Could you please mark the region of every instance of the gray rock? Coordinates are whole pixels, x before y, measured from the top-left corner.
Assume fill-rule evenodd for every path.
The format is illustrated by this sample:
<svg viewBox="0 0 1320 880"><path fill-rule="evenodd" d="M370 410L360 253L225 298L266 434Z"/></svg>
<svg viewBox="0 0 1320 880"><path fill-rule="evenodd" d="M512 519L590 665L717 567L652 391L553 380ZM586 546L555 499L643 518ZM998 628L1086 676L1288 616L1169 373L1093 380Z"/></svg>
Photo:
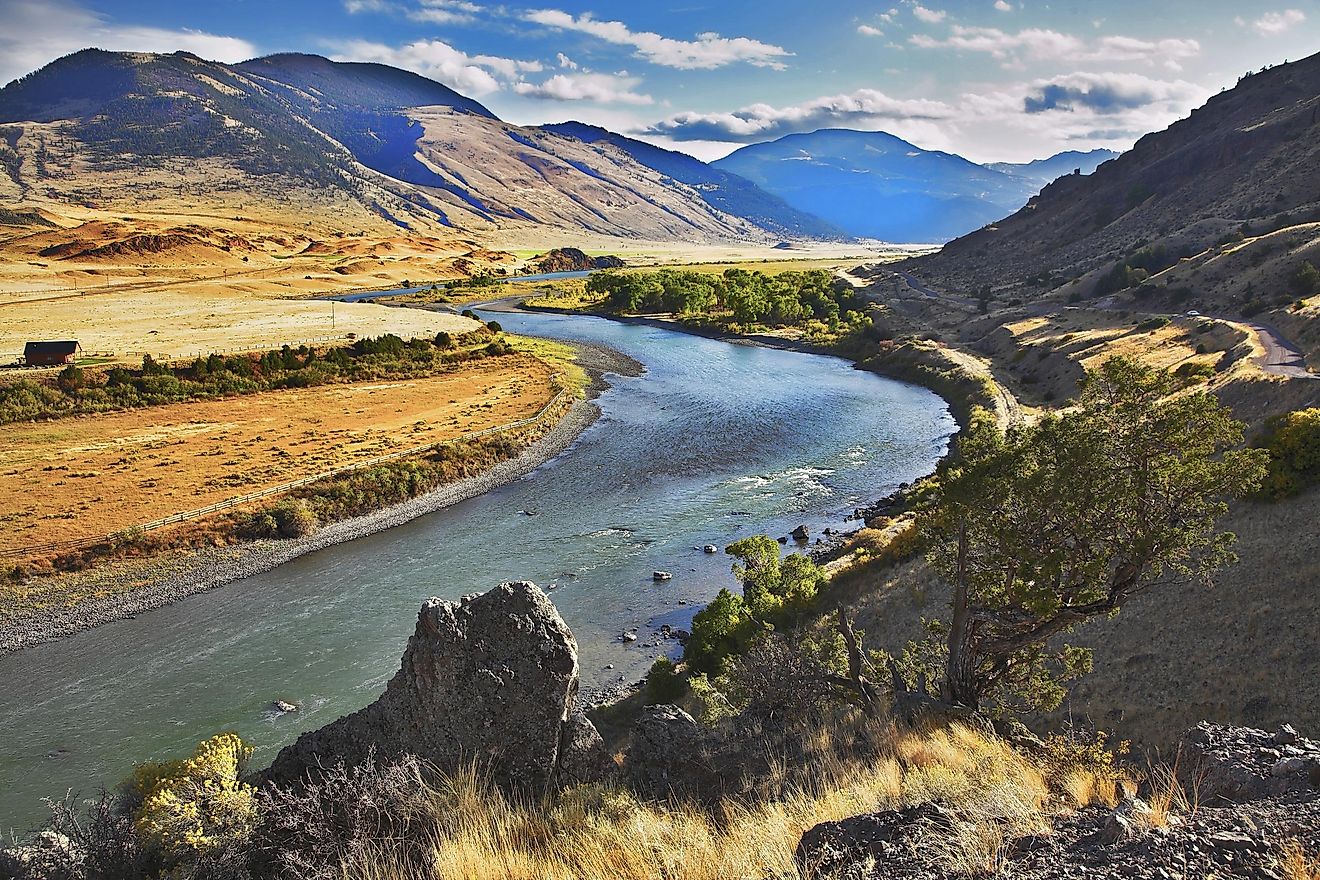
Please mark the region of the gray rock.
<svg viewBox="0 0 1320 880"><path fill-rule="evenodd" d="M707 554L714 554L718 552L717 546L713 544L708 544L704 546L703 551Z"/></svg>
<svg viewBox="0 0 1320 880"><path fill-rule="evenodd" d="M1137 798L1129 798L1122 802L1107 818L1096 834L1096 842L1105 845L1111 845L1135 838L1150 828L1151 808L1143 801Z"/></svg>
<svg viewBox="0 0 1320 880"><path fill-rule="evenodd" d="M953 818L937 803L929 802L898 810L884 810L817 825L804 832L795 851L794 860L800 874L805 877L838 878L857 880L894 876L926 877L920 870L928 866L911 863L913 855L923 850L923 839L932 834L947 834L953 827ZM891 872L886 869L900 866L903 870Z"/></svg>
<svg viewBox="0 0 1320 880"><path fill-rule="evenodd" d="M793 539L797 541L807 541L810 535L808 527L805 525L798 525L790 534Z"/></svg>
<svg viewBox="0 0 1320 880"><path fill-rule="evenodd" d="M403 655L400 668L376 703L306 735L281 751L266 774L272 781L295 782L325 766L361 764L372 750L384 762L405 754L415 755L448 772L474 761L486 768L500 785L529 792L543 791L556 780L565 726L573 711L578 683L577 647L571 632L545 594L534 583L506 583L484 594L465 597L458 602L430 599L422 606L415 631ZM589 736L580 729L571 736L575 743Z"/></svg>
<svg viewBox="0 0 1320 880"><path fill-rule="evenodd" d="M68 837L51 830L38 832L30 841L12 848L0 850L0 878L14 878L18 880L71 880L85 876L83 869L83 855Z"/></svg>
<svg viewBox="0 0 1320 880"><path fill-rule="evenodd" d="M706 787L712 775L708 762L708 746L703 730L689 714L677 706L666 704L645 707L634 728L632 745L626 756L625 767L632 780L643 790L662 796L671 792L697 792Z"/></svg>
<svg viewBox="0 0 1320 880"><path fill-rule="evenodd" d="M558 767L560 784L598 782L612 774L616 768L601 736L590 720L580 712L574 712L563 728Z"/></svg>
<svg viewBox="0 0 1320 880"><path fill-rule="evenodd" d="M1179 765L1179 777L1185 789L1197 791L1203 804L1212 804L1218 801L1246 802L1262 798L1277 797L1293 791L1305 791L1312 787L1311 781L1300 773L1291 773L1281 776L1273 773L1279 762L1272 736L1261 730L1202 722L1185 735L1182 742L1182 760ZM1307 745L1299 736L1298 742Z"/></svg>
<svg viewBox="0 0 1320 880"><path fill-rule="evenodd" d="M1279 727L1278 731L1272 736L1272 742L1278 745L1292 745L1297 743L1299 738L1298 732L1292 725L1285 723Z"/></svg>

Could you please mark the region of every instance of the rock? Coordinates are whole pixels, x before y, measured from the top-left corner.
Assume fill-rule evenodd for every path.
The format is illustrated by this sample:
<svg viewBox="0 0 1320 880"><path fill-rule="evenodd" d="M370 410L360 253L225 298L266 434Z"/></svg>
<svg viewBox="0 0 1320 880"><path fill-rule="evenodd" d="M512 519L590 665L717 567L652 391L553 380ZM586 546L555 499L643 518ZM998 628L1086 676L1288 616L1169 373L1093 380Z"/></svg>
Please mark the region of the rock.
<svg viewBox="0 0 1320 880"><path fill-rule="evenodd" d="M620 635L620 641L627 643L638 641L638 636L636 632L626 631Z"/></svg>
<svg viewBox="0 0 1320 880"><path fill-rule="evenodd" d="M707 554L714 554L718 552L717 546L713 544L708 544L703 547L703 552Z"/></svg>
<svg viewBox="0 0 1320 880"><path fill-rule="evenodd" d="M566 784L596 782L605 778L615 770L615 766L599 733L590 720L580 712L575 712L564 726L559 759L559 783Z"/></svg>
<svg viewBox="0 0 1320 880"><path fill-rule="evenodd" d="M19 880L74 880L85 876L83 855L75 844L66 836L50 830L38 832L29 842L7 849L0 850L0 878L15 878Z"/></svg>
<svg viewBox="0 0 1320 880"><path fill-rule="evenodd" d="M297 712L299 707L295 704L280 699L276 699L271 704L271 711L282 714Z"/></svg>
<svg viewBox="0 0 1320 880"><path fill-rule="evenodd" d="M1292 745L1297 743L1299 737L1297 732L1293 726L1285 723L1279 727L1278 731L1272 736L1272 742L1277 745Z"/></svg>
<svg viewBox="0 0 1320 880"><path fill-rule="evenodd" d="M625 768L637 787L660 796L673 792L698 792L705 786L711 774L707 761L707 747L702 729L689 714L677 706L666 704L645 707L634 728L632 745L626 754Z"/></svg>
<svg viewBox="0 0 1320 880"><path fill-rule="evenodd" d="M1292 756L1279 759L1271 769L1271 777L1286 777L1298 774L1310 774L1316 767L1320 767L1320 756Z"/></svg>
<svg viewBox="0 0 1320 880"><path fill-rule="evenodd" d="M809 528L805 525L799 525L789 534L795 541L806 541L809 537Z"/></svg>
<svg viewBox="0 0 1320 880"><path fill-rule="evenodd" d="M1272 771L1279 765L1278 751L1273 748L1273 737L1261 730L1202 722L1185 735L1182 742L1182 760L1179 765L1179 779L1187 790L1197 790L1202 804L1212 804L1218 801L1246 802L1262 798L1281 796L1292 791L1305 791L1312 787L1311 780L1297 772L1279 776ZM1298 736L1297 744L1320 753L1319 749Z"/></svg>
<svg viewBox="0 0 1320 880"><path fill-rule="evenodd" d="M405 754L414 755L448 772L476 760L503 786L527 792L542 792L556 779L566 723L572 715L578 686L578 660L575 639L551 602L534 583L505 583L484 594L465 597L458 602L430 599L420 609L416 630L403 655L400 668L376 702L319 730L309 732L281 751L266 774L269 779L294 784L322 766L361 764L373 750L383 762ZM575 743L587 737L583 731L573 733Z"/></svg>
<svg viewBox="0 0 1320 880"><path fill-rule="evenodd" d="M880 873L881 866L897 867L896 863L921 849L921 838L931 834L947 834L953 827L952 818L940 804L931 802L896 810L884 810L817 825L804 832L795 850L794 861L801 875L807 877L847 878L854 880L884 876L925 877L918 866L903 865L903 872Z"/></svg>
<svg viewBox="0 0 1320 880"><path fill-rule="evenodd" d="M578 248L568 247L554 249L533 259L528 265L538 273L585 271L594 269L621 268L626 265L623 260L616 256L610 255L593 258Z"/></svg>
<svg viewBox="0 0 1320 880"><path fill-rule="evenodd" d="M1137 798L1129 798L1120 804L1107 818L1095 836L1095 842L1107 846L1126 841L1138 836L1151 827L1152 810L1145 802Z"/></svg>
<svg viewBox="0 0 1320 880"><path fill-rule="evenodd" d="M656 581L666 581L672 579L672 573L665 571L657 570L653 572L653 579Z"/></svg>

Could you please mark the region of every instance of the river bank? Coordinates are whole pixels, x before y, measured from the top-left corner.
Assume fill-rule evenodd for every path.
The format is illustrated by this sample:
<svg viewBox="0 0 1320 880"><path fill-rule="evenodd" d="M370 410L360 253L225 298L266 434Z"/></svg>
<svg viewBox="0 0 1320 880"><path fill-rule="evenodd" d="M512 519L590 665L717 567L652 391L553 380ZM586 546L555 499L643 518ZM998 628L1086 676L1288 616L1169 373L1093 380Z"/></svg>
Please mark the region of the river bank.
<svg viewBox="0 0 1320 880"><path fill-rule="evenodd" d="M127 619L191 596L269 571L300 556L388 529L485 493L523 477L565 451L600 415L594 401L608 386L605 375L638 376L645 368L636 360L604 346L572 342L579 363L591 377L585 399L574 402L549 432L532 443L516 457L498 464L472 477L449 483L416 498L365 515L331 523L304 537L284 540L264 540L223 547L209 547L176 555L118 561L83 572L54 576L79 580L105 596L64 608L42 609L0 622L0 657L113 621Z"/></svg>

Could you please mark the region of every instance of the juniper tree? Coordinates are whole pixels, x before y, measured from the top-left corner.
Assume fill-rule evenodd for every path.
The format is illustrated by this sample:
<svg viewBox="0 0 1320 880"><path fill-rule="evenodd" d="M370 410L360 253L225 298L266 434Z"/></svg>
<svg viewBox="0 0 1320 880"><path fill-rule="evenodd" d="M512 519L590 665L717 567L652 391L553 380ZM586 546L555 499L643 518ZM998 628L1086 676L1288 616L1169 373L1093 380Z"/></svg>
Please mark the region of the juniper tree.
<svg viewBox="0 0 1320 880"><path fill-rule="evenodd" d="M982 710L987 703L1024 708L1054 708L1063 698L1062 682L1090 670L1090 651L1059 644L1059 638L1087 620L1112 616L1134 595L1190 578L1205 578L1231 560L1233 535L1215 528L1229 498L1252 491L1262 481L1265 455L1259 450L1239 449L1243 428L1210 393L1183 391L1177 377L1126 358L1112 358L1084 378L1076 408L1003 433L986 419L976 420L960 445L961 456L941 473L941 492L923 524L933 540L930 561L954 588L949 620L933 625L936 640L925 645L925 656L943 661L939 696L944 702Z"/></svg>

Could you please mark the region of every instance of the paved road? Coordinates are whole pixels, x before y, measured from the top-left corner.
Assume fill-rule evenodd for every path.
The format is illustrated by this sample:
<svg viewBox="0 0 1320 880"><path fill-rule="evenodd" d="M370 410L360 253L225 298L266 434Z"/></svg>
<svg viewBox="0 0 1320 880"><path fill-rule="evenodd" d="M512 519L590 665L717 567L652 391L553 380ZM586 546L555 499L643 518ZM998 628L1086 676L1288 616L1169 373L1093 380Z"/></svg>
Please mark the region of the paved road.
<svg viewBox="0 0 1320 880"><path fill-rule="evenodd" d="M1258 361L1263 371L1292 378L1320 379L1320 375L1307 370L1304 355L1297 346L1271 325L1252 322L1245 322L1256 334L1266 352Z"/></svg>

